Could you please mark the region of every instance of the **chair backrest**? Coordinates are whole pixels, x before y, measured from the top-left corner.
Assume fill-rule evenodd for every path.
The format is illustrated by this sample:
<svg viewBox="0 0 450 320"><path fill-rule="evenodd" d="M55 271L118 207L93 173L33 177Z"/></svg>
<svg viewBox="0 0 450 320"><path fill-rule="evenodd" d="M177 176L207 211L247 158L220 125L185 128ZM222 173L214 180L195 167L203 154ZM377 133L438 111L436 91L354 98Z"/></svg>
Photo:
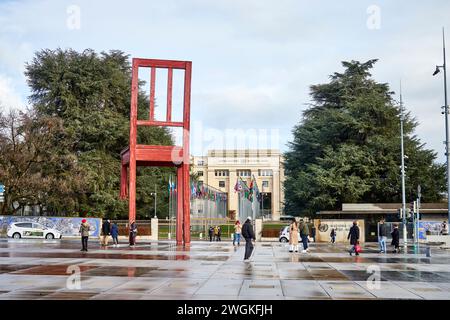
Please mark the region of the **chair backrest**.
<svg viewBox="0 0 450 320"><path fill-rule="evenodd" d="M133 58L132 63L132 77L131 100L130 129L130 148L135 147L137 142L137 126L151 126L174 127L183 127L183 141L182 145L184 162L188 164L189 158L189 144L190 122L190 107L191 85L191 77L192 61L187 61L165 60ZM139 85L138 71L140 67L145 68L150 68L150 95L149 116L148 120L138 120L137 116ZM155 95L156 69L167 69L167 89L166 118L163 122L155 120ZM183 112L183 121L172 121L172 106L173 70L178 69L184 70Z"/></svg>

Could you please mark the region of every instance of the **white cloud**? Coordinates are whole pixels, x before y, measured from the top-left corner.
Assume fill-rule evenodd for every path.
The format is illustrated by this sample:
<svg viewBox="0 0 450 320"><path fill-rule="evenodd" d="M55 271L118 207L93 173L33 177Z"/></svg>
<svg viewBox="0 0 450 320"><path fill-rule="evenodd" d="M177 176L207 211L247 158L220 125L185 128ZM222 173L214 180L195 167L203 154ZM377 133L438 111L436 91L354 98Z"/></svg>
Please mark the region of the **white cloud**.
<svg viewBox="0 0 450 320"><path fill-rule="evenodd" d="M8 109L17 108L23 108L24 105L20 95L15 89L13 84L12 79L0 74L0 107Z"/></svg>

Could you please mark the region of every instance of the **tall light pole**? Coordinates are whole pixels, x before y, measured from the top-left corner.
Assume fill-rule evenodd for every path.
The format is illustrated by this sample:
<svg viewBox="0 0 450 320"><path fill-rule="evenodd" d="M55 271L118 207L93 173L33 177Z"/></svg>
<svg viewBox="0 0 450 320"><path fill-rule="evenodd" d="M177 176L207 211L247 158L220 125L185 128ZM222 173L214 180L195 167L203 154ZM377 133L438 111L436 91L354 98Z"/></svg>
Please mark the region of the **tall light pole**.
<svg viewBox="0 0 450 320"><path fill-rule="evenodd" d="M445 130L446 134L445 147L446 163L447 191L448 213L448 221L450 221L450 169L449 134L448 115L449 111L448 109L447 88L446 65L446 59L445 36L445 32L444 27L442 31L443 41L443 66L436 66L436 69L432 76L434 76L440 72L440 68L444 70L444 105L445 123Z"/></svg>
<svg viewBox="0 0 450 320"><path fill-rule="evenodd" d="M404 157L405 159L404 150L404 138L403 129L404 115L404 111L402 97L402 93L401 82L400 85L400 108L401 142L401 170L402 192L402 216L403 230L403 234L404 246L407 246L407 238L406 215L406 206L405 185L405 174Z"/></svg>
<svg viewBox="0 0 450 320"><path fill-rule="evenodd" d="M157 208L157 194L156 189L157 187L155 183L155 191L154 193L150 193L150 195L153 195L155 197L154 202L154 217L156 220L157 216L156 212Z"/></svg>

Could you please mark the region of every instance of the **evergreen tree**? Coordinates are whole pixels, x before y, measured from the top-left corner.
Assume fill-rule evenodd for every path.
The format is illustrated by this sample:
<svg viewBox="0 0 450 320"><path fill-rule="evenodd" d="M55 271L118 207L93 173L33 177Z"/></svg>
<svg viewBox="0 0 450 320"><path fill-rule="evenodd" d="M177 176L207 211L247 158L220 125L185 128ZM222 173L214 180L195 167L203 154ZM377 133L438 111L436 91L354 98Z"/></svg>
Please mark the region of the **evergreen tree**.
<svg viewBox="0 0 450 320"><path fill-rule="evenodd" d="M284 185L286 202L285 207L286 212L292 214L312 214L320 210L340 210L342 202L366 203L384 203L401 202L400 110L398 104L393 98L394 94L386 83L378 83L371 78L370 72L377 60L370 60L364 63L356 61L343 62L344 73L333 73L329 83L310 86L312 101L308 109L303 112L303 119L293 130L294 139L289 144L289 149L285 155L286 180ZM415 199L418 183L422 188L422 202L441 201L441 194L445 189L445 166L435 163L436 153L427 149L413 133L417 123L408 112L405 117L404 123L406 166L406 191L407 201Z"/></svg>
<svg viewBox="0 0 450 320"><path fill-rule="evenodd" d="M129 57L120 51L102 52L98 54L89 49L82 52L61 49L53 50L46 49L36 53L32 62L26 65L26 75L31 91L30 101L38 116L61 118L66 135L64 143L56 144L54 152L69 152L73 154L84 174L83 191L76 194L76 209L73 213L126 218L128 211L127 202L119 200L120 170L120 151L129 144L129 135L131 72ZM153 197L149 195L157 184L159 206L158 216L167 215L167 198L165 178L173 169L149 168L139 168L137 175L137 217L146 217L153 216ZM146 127L138 129L138 143L158 145L174 145L170 133L166 128L154 127ZM138 115L140 119L148 118L149 99L142 87L145 83L141 81L138 99ZM66 150L57 150L62 147Z"/></svg>

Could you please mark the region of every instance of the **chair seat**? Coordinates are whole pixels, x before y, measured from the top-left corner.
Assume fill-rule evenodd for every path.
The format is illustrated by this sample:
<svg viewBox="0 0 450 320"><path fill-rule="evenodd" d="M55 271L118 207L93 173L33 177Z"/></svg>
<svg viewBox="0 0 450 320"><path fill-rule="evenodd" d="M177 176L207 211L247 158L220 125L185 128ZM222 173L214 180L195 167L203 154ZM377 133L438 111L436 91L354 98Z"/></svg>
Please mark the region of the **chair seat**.
<svg viewBox="0 0 450 320"><path fill-rule="evenodd" d="M137 166L177 166L183 163L183 148L176 146L147 145L136 145L136 162ZM128 146L126 149L122 150L121 154L122 164L127 165L129 164L130 154L130 150Z"/></svg>

